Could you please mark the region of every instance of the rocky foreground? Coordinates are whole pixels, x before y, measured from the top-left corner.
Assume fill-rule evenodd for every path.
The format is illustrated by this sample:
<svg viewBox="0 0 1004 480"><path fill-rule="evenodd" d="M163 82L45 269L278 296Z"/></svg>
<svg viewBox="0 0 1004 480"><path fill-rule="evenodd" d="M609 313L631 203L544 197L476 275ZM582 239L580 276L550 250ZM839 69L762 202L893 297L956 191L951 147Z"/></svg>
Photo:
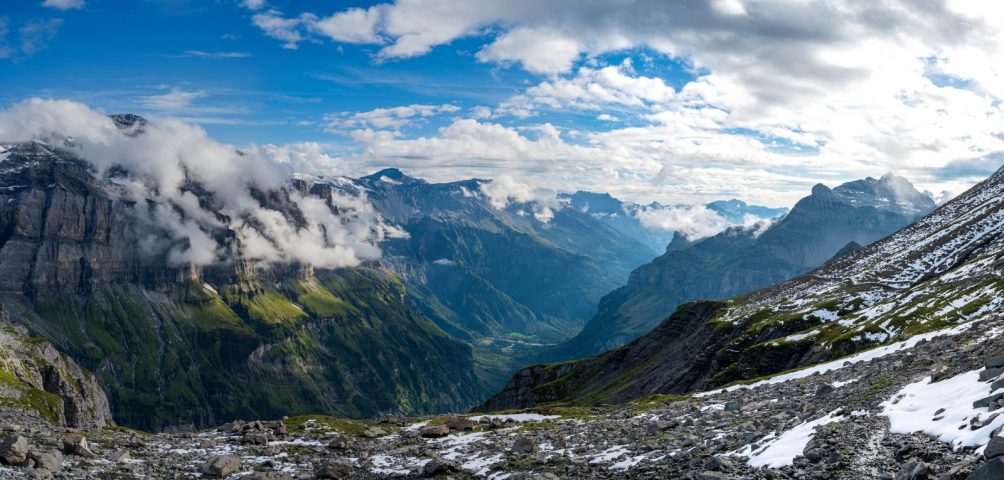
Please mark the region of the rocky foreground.
<svg viewBox="0 0 1004 480"><path fill-rule="evenodd" d="M926 334L834 362L729 389L682 397L652 396L626 405L589 408L549 407L537 411L414 419L391 418L369 421L349 421L320 416L287 418L282 421L234 421L211 431L147 434L122 428L82 431L53 427L9 409L0 409L3 430L0 445L0 477L125 478L227 477L248 479L434 477L506 479L533 478L798 478L981 479L1004 478L1004 394L1004 319L993 319Z"/></svg>

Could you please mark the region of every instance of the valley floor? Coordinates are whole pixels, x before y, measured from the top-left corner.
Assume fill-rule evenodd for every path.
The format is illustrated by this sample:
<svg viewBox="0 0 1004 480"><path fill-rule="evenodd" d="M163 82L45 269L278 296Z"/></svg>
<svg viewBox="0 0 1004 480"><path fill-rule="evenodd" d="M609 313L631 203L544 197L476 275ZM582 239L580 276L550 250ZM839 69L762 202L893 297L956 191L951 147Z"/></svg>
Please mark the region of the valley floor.
<svg viewBox="0 0 1004 480"><path fill-rule="evenodd" d="M1004 426L1003 400L991 396L991 381L997 378L984 365L1004 355L1004 318L943 330L835 362L748 385L683 397L655 395L626 405L589 408L546 408L531 412L511 412L487 415L350 421L319 417L288 418L283 422L235 422L213 431L148 435L123 429L82 432L90 441L89 452L59 454L70 431L46 427L9 411L1 413L5 438L22 435L30 448L29 459L19 466L0 467L0 477L20 477L26 473L63 478L105 477L166 478L209 476L255 479L302 478L375 478L449 475L455 478L519 479L584 478L826 478L965 479L976 469L1004 465L1004 456L984 466L984 448L989 457L1004 453L1000 440L985 446ZM8 452L0 445L0 459ZM986 398L985 406L972 405Z"/></svg>

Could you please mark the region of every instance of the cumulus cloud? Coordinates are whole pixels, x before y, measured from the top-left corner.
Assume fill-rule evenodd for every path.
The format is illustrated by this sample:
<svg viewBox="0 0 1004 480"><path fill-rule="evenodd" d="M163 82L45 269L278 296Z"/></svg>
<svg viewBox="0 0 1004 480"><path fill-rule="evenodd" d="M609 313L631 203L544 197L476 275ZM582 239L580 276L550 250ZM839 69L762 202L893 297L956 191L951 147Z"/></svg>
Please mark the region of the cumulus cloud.
<svg viewBox="0 0 1004 480"><path fill-rule="evenodd" d="M42 7L52 8L62 10L82 9L85 5L85 0L46 0L42 2Z"/></svg>
<svg viewBox="0 0 1004 480"><path fill-rule="evenodd" d="M376 45L379 59L415 57L459 38L485 38L475 57L480 61L511 65L548 77L489 110L476 111L477 119L534 118L543 109L585 110L630 119L630 127L582 134L576 153L591 157L596 149L612 161L603 174L614 172L620 181L650 181L682 190L674 175L687 174L699 177L690 194L705 195L704 179L718 175L717 189L722 193L737 184L750 193L767 192L779 180L789 191L762 199L772 202L795 199L815 180L840 181L896 169L924 188L958 190L965 182L944 179L938 169L953 159L980 158L1004 151L1004 137L1001 133L1004 78L998 59L1004 57L1004 10L992 2L899 0L887 2L821 2L718 0L695 2L577 0L507 1L400 0L367 8L278 18L296 22L298 40L320 35L311 25L330 19L359 18L348 42ZM636 74L629 64L603 65L604 53L636 52L640 48L660 60L673 59L693 77L675 88L657 74ZM445 135L394 144L396 154L407 157L404 147L452 143L454 138ZM503 152L517 142L501 134L494 138ZM529 144L530 150L553 151L555 147ZM649 188L637 183L618 188L639 190ZM376 133L365 140L388 143ZM442 133L452 135L461 125L454 124ZM532 173L539 159L525 162ZM650 172L652 162L659 164L657 175ZM750 172L744 182L738 172Z"/></svg>
<svg viewBox="0 0 1004 480"><path fill-rule="evenodd" d="M522 215L532 214L536 220L542 223L548 223L554 218L554 210L563 207L552 192L544 191L518 181L507 175L502 175L489 181L484 181L479 184L480 191L489 202L492 207L499 210L503 210L512 204L521 204L516 213Z"/></svg>
<svg viewBox="0 0 1004 480"><path fill-rule="evenodd" d="M271 9L267 11L255 14L252 19L253 24L260 29L267 35L273 38L283 41L282 47L288 49L297 49L299 43L305 39L305 35L303 32L303 26L316 21L316 16L310 13L306 13L294 18L286 18L279 10Z"/></svg>
<svg viewBox="0 0 1004 480"><path fill-rule="evenodd" d="M636 210L635 215L642 225L650 229L677 232L690 240L695 240L711 236L720 232L729 226L729 222L717 213L703 206L678 206L664 207L643 207Z"/></svg>
<svg viewBox="0 0 1004 480"><path fill-rule="evenodd" d="M324 267L351 266L380 255L379 243L386 235L400 235L401 231L386 225L364 197L336 192L318 198L288 187L293 171L319 156L308 145L294 148L252 146L244 151L213 140L199 127L172 119L151 120L141 127L123 130L104 114L74 101L29 99L0 112L0 137L7 141L43 140L55 145L64 145L92 164L100 178L117 168L126 170L126 176L112 176L117 193L134 204L133 213L144 227L139 229L140 245L152 253L164 256L171 264L208 264L231 258L235 248L246 258L263 262L302 262ZM222 229L236 233L238 244L221 244L216 234ZM289 206L294 212L280 211L275 202ZM279 200L262 202L262 195L271 195Z"/></svg>
<svg viewBox="0 0 1004 480"><path fill-rule="evenodd" d="M445 113L452 113L461 110L457 106L448 104L438 105L427 105L415 104L411 105L376 109L363 112L341 112L327 115L323 118L326 124L325 130L330 132L337 133L343 132L347 129L363 128L384 129L399 129L422 119Z"/></svg>
<svg viewBox="0 0 1004 480"><path fill-rule="evenodd" d="M480 61L497 63L518 62L526 70L533 73L556 74L569 70L581 54L582 47L577 40L567 35L549 29L539 28L517 28L501 35L493 42L478 52L477 57Z"/></svg>

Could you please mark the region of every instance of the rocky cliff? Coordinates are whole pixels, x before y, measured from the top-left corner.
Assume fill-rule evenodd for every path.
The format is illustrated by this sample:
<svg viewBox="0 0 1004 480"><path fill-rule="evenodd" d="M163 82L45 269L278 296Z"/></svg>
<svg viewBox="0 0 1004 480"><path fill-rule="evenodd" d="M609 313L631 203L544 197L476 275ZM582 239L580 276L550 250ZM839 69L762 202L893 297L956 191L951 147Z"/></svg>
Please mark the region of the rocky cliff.
<svg viewBox="0 0 1004 480"><path fill-rule="evenodd" d="M19 414L48 422L55 425L79 428L100 428L114 424L106 395L93 374L84 370L74 361L56 350L51 344L29 338L23 329L18 329L3 323L0 327L0 417L11 423L17 423ZM0 312L0 317L5 317L7 312Z"/></svg>

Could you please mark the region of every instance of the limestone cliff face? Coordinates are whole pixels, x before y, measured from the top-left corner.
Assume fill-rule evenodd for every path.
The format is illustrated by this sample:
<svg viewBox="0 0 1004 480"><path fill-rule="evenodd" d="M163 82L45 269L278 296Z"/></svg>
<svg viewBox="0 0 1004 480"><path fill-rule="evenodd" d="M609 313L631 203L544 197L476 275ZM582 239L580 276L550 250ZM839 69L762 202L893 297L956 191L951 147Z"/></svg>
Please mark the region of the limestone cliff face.
<svg viewBox="0 0 1004 480"><path fill-rule="evenodd" d="M0 326L0 406L6 410L12 409L29 416L43 419L57 425L78 428L99 428L114 424L106 395L92 374L84 370L70 358L60 353L49 343L30 340L24 331L7 326Z"/></svg>
<svg viewBox="0 0 1004 480"><path fill-rule="evenodd" d="M0 281L0 291L29 294L88 293L95 286L123 277L132 266L129 260L131 247L126 230L124 206L113 201L89 173L85 164L78 160L58 156L46 145L35 142L13 146L5 152L5 158L0 165Z"/></svg>
<svg viewBox="0 0 1004 480"><path fill-rule="evenodd" d="M305 265L253 265L235 254L230 260L204 267L174 266L140 247L138 230L159 228L136 222L135 207L117 193L116 177L96 178L89 166L64 149L35 142L0 147L0 325L20 325L32 336L31 350L18 350L17 384L38 397L51 420L68 425L109 422L108 405L119 423L152 431L179 424L212 425L238 418L275 418L285 415L321 413L360 417L387 413L418 414L467 408L486 392L476 373L471 347L448 336L404 300L404 289L397 276L375 264L352 269L315 269ZM283 192L261 192L258 199L284 215L298 215ZM209 233L228 248L237 249L233 234L224 227ZM74 378L94 378L77 386Z"/></svg>

